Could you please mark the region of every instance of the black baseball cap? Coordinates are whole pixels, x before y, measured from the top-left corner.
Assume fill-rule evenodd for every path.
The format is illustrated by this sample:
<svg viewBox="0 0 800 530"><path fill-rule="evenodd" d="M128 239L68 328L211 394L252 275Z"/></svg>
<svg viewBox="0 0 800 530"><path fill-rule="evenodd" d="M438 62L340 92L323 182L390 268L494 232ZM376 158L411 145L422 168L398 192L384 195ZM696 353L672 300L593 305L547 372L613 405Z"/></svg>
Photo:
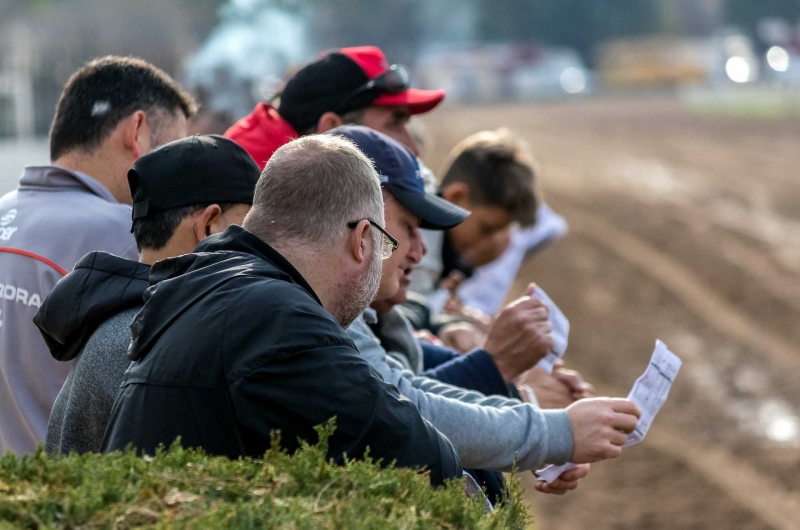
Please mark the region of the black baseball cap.
<svg viewBox="0 0 800 530"><path fill-rule="evenodd" d="M356 125L343 125L327 131L326 134L334 134L347 138L357 145L362 152L373 161L374 166L380 177L383 188L388 192L402 205L421 219L421 228L436 230L444 230L460 224L471 212L433 194L426 193L417 158L410 149L385 134L364 126Z"/></svg>
<svg viewBox="0 0 800 530"><path fill-rule="evenodd" d="M296 73L286 84L281 94L278 112L300 135L316 124L325 112L345 113L373 106L407 106L411 115L428 112L441 103L445 96L445 90L423 90L405 86L399 92L385 93L378 89L357 91L361 87L389 71L393 68L379 48L372 46L360 46L328 51Z"/></svg>
<svg viewBox="0 0 800 530"><path fill-rule="evenodd" d="M132 220L144 218L158 211L198 204L219 203L252 204L256 184L261 172L258 166L244 149L233 141L218 135L196 135L168 143L139 158L127 174L133 200Z"/></svg>

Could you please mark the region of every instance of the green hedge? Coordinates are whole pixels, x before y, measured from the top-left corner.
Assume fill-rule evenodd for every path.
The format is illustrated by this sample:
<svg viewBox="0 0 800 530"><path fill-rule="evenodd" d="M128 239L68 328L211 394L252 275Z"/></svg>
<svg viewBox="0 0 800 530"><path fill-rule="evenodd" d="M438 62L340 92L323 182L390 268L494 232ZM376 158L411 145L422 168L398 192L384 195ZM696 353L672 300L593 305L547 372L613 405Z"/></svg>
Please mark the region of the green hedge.
<svg viewBox="0 0 800 530"><path fill-rule="evenodd" d="M131 451L106 455L90 454L56 458L48 457L41 449L34 455L21 458L9 454L0 459L0 529L21 528L223 528L372 529L463 528L492 529L525 528L528 517L517 485L512 485L512 501L485 515L483 505L465 498L463 481L452 482L447 488L431 490L426 477L406 469L381 469L373 462L352 461L343 466L333 465L325 459L328 438L334 427L319 427L320 443L314 446L305 445L291 457L279 449L276 441L262 460L244 459L233 461L219 457L209 457L201 451L184 449L176 444L152 457L138 457Z"/></svg>

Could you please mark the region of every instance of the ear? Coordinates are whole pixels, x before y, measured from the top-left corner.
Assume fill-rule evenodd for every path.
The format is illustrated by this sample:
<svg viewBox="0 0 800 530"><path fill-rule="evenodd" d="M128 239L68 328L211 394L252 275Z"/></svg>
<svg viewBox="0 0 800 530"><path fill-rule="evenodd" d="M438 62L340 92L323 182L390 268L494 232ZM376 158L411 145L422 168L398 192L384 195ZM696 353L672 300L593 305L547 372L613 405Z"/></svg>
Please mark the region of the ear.
<svg viewBox="0 0 800 530"><path fill-rule="evenodd" d="M329 130L339 126L343 124L343 121L339 115L333 112L327 112L322 115L318 121L317 128L317 133L323 133Z"/></svg>
<svg viewBox="0 0 800 530"><path fill-rule="evenodd" d="M370 229L370 222L366 220L362 220L358 224L352 231L348 240L348 249L357 263L361 264L367 261L371 254L374 243L371 236Z"/></svg>
<svg viewBox="0 0 800 530"><path fill-rule="evenodd" d="M126 118L123 122L123 127L122 136L125 147L132 152L134 158L137 159L148 151L150 147L150 132L144 111L138 110Z"/></svg>
<svg viewBox="0 0 800 530"><path fill-rule="evenodd" d="M448 185L442 189L442 197L446 200L459 206L466 209L471 209L471 192L470 187L466 184L461 182L457 182Z"/></svg>
<svg viewBox="0 0 800 530"><path fill-rule="evenodd" d="M224 224L221 207L217 204L213 204L206 207L201 213L195 215L195 220L193 226L193 231L198 242L202 241L205 237L224 230L219 230L219 225Z"/></svg>

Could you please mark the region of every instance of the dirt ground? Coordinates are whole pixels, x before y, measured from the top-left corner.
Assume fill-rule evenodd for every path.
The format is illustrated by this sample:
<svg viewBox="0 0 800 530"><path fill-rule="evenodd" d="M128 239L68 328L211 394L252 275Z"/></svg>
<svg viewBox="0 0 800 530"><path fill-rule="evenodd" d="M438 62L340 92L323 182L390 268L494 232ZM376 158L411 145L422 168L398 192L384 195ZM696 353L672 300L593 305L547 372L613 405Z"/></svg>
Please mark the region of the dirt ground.
<svg viewBox="0 0 800 530"><path fill-rule="evenodd" d="M572 322L570 345L565 360L607 395L625 396L637 376L643 371L658 337L685 361L671 394L644 443L626 450L620 459L595 465L579 490L565 497L548 497L527 489L538 529L701 529L800 529L800 170L800 123L796 121L762 121L691 115L674 99L622 98L550 105L439 109L424 121L432 142L425 159L436 170L450 148L471 132L506 125L528 141L543 168L540 182L547 202L570 221L570 235L530 260L521 271L517 287L534 280L545 288Z"/></svg>

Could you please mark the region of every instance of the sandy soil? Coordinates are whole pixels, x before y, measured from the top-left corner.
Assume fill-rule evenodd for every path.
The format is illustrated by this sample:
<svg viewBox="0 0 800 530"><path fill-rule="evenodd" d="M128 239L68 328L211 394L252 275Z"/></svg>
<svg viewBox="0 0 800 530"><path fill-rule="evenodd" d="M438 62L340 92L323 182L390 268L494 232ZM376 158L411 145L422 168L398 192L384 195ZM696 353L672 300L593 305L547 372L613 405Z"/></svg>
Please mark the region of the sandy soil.
<svg viewBox="0 0 800 530"><path fill-rule="evenodd" d="M506 125L528 140L543 167L541 183L547 201L570 221L571 235L528 262L521 272L517 288L534 279L547 290L571 320L572 330L566 361L606 394L624 396L645 366L656 338L662 338L685 362L667 404L642 445L627 450L619 460L598 464L576 493L560 498L528 492L539 527L548 530L589 528L593 530L683 528L800 529L800 324L800 141L800 122L721 119L688 114L676 100L634 99L592 100L571 105L513 106L438 110L424 122L433 142L425 158L437 170L448 150L468 133Z"/></svg>

